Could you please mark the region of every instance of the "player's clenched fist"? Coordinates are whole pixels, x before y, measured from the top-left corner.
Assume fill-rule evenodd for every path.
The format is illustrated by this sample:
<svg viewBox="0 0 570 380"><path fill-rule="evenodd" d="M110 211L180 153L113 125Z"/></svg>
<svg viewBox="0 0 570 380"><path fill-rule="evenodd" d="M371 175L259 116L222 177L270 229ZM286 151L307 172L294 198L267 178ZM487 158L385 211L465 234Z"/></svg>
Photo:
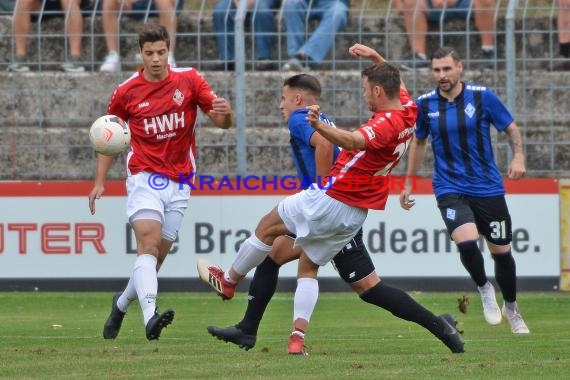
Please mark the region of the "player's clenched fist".
<svg viewBox="0 0 570 380"><path fill-rule="evenodd" d="M223 98L215 98L212 103L212 111L216 113L223 114L228 114L232 112L231 106L227 100Z"/></svg>
<svg viewBox="0 0 570 380"><path fill-rule="evenodd" d="M318 123L320 119L320 106L318 105L312 105L307 107L308 111L307 116L307 120L311 125L314 128L316 128Z"/></svg>

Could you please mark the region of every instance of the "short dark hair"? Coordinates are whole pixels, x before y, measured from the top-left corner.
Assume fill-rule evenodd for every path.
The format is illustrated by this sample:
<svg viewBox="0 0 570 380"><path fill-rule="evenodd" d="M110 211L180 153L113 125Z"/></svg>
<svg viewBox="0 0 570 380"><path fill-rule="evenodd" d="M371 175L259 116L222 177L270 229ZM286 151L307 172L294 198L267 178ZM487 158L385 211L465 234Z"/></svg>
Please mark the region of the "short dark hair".
<svg viewBox="0 0 570 380"><path fill-rule="evenodd" d="M170 48L170 38L167 29L163 26L153 22L154 23L147 23L143 24L140 30L139 35L139 46L141 50L146 42L150 42L165 41L166 44L169 50Z"/></svg>
<svg viewBox="0 0 570 380"><path fill-rule="evenodd" d="M296 88L301 89L307 91L319 99L321 95L321 86L319 80L315 77L309 74L301 73L288 78L284 81L283 86L287 86L291 88Z"/></svg>
<svg viewBox="0 0 570 380"><path fill-rule="evenodd" d="M435 59L440 59L449 56L457 63L462 61L459 55L456 50L451 47L445 46L437 49L433 54L431 58L432 60Z"/></svg>
<svg viewBox="0 0 570 380"><path fill-rule="evenodd" d="M387 62L383 62L366 67L362 72L362 77L366 77L371 84L381 86L389 99L393 99L399 97L399 93L401 84L400 72L397 66Z"/></svg>

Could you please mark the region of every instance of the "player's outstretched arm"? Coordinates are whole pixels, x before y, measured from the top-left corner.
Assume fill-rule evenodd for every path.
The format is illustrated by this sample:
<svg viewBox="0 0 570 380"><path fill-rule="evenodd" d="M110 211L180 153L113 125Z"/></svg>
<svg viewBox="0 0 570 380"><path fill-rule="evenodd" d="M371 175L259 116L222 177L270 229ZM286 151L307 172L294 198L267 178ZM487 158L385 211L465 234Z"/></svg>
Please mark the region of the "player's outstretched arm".
<svg viewBox="0 0 570 380"><path fill-rule="evenodd" d="M356 43L349 48L349 54L355 57L364 58L370 59L374 64L380 63L386 61L383 56L379 54L376 50L365 45Z"/></svg>
<svg viewBox="0 0 570 380"><path fill-rule="evenodd" d="M508 177L512 179L520 179L526 174L525 158L523 150L522 135L521 137L520 130L514 122L507 127L506 132L508 136L508 140L513 154L513 157L509 165L508 170Z"/></svg>
<svg viewBox="0 0 570 380"><path fill-rule="evenodd" d="M91 214L95 214L95 200L100 199L104 191L104 185L106 178L108 172L113 162L114 158L113 156L106 156L101 154L97 154L96 172L94 181L94 185L88 197L89 201L89 207Z"/></svg>
<svg viewBox="0 0 570 380"><path fill-rule="evenodd" d="M228 129L233 125L234 113L229 103L226 99L222 98L215 98L212 103L213 108L208 114L209 117L216 126L222 129Z"/></svg>
<svg viewBox="0 0 570 380"><path fill-rule="evenodd" d="M325 178L328 174L333 163L334 149L333 144L317 132L318 133L313 133L310 139L310 143L315 149L314 153L316 173L317 178Z"/></svg>
<svg viewBox="0 0 570 380"><path fill-rule="evenodd" d="M415 205L415 201L410 198L413 188L413 181L417 178L417 174L423 162L427 148L427 139L421 140L414 136L409 150L405 188L400 194L399 200L402 208L406 210L410 209Z"/></svg>
<svg viewBox="0 0 570 380"><path fill-rule="evenodd" d="M368 46L361 44L356 44L352 45L349 49L349 54L355 57L371 59L372 63L376 64L387 61L382 55L372 48ZM406 86L401 78L401 88L407 91Z"/></svg>
<svg viewBox="0 0 570 380"><path fill-rule="evenodd" d="M312 105L307 107L308 111L307 120L311 125L319 134L332 143L344 149L351 150L357 149L361 150L365 148L365 140L363 135L357 131L352 132L333 127L325 123L320 120L320 107L317 105Z"/></svg>

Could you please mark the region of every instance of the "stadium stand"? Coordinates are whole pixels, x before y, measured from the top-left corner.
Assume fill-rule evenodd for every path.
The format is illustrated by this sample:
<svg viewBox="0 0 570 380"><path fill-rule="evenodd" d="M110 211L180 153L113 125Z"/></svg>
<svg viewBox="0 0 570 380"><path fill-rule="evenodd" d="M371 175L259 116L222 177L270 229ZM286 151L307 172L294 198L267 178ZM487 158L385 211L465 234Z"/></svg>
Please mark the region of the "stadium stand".
<svg viewBox="0 0 570 380"><path fill-rule="evenodd" d="M0 156L5 163L0 170L0 179L91 179L94 162L86 131L92 120L104 113L108 99L115 85L129 76L129 72L102 74L96 72L106 54L100 18L92 9L85 20L83 51L87 73L69 75L55 70L64 58L61 18L49 19L35 25L29 49L31 60L36 63L33 73L17 74L5 72L13 53L10 14L0 14L0 95L3 106L0 110L0 125L5 126L0 142ZM478 34L472 22L456 21L430 25L429 50L441 44L453 45L466 60L468 71L465 78L490 86L510 105L524 134L529 176L568 176L570 172L570 135L565 114L570 105L570 85L566 73L552 71L552 65L558 55L555 0L520 1L515 13L511 31L506 15L509 1L499 2L497 12L497 70L484 72L469 69L478 52ZM202 70L217 92L235 102L238 94L245 93L245 147L236 145L236 136L241 130L222 136L202 119L204 126L200 131L200 164L202 171L213 175L236 173L239 154L245 154L247 172L261 174L292 174L294 170L289 160L287 131L281 120L278 108L283 72L255 72L248 67L253 61L251 32L246 28L245 72L209 72L209 66L217 57L211 14L214 0L187 2L179 18L176 58L179 66L192 66ZM361 42L375 47L390 59L397 61L407 54L406 36L401 17L395 14L391 0L351 2L350 22L338 35L334 45L317 74L324 85L323 108L343 127L355 126L369 116L362 102L358 71L366 64L349 57L345 50L354 42ZM121 49L133 59L123 61L123 70L135 69L137 23L125 17L121 21ZM408 86L415 96L432 87L431 78L425 72L414 71L403 74ZM496 154L499 165L505 166L509 149L502 137L497 137ZM287 60L283 27L278 29L278 47L275 59L282 63ZM122 167L115 164L111 178L122 178ZM508 51L507 43L509 36L514 40L514 55ZM245 88L237 85L240 78L247 84Z"/></svg>

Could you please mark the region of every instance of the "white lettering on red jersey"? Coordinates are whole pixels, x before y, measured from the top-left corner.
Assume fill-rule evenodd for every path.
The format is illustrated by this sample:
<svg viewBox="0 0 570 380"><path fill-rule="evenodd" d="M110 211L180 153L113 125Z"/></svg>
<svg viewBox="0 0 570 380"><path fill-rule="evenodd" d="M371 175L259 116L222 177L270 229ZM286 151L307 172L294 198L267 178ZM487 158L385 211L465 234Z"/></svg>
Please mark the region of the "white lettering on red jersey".
<svg viewBox="0 0 570 380"><path fill-rule="evenodd" d="M406 151L414 132L414 128L418 113L417 106L405 90L401 88L399 97L404 110L377 111L368 122L362 125L358 130L365 138L365 150L342 150L339 156L333 165L329 174L332 178L332 184L327 191L328 195L342 202L352 206L370 209L384 210L390 188L389 175Z"/></svg>
<svg viewBox="0 0 570 380"><path fill-rule="evenodd" d="M196 170L196 141L195 126L198 106L205 114L212 110L212 103L216 96L205 79L193 68L169 68L168 77L161 82L150 82L144 79L142 69L117 87L110 99L107 113L118 116L127 121L131 132L131 148L127 158L127 167L129 175L144 171L164 173L177 182L180 175L187 176Z"/></svg>

